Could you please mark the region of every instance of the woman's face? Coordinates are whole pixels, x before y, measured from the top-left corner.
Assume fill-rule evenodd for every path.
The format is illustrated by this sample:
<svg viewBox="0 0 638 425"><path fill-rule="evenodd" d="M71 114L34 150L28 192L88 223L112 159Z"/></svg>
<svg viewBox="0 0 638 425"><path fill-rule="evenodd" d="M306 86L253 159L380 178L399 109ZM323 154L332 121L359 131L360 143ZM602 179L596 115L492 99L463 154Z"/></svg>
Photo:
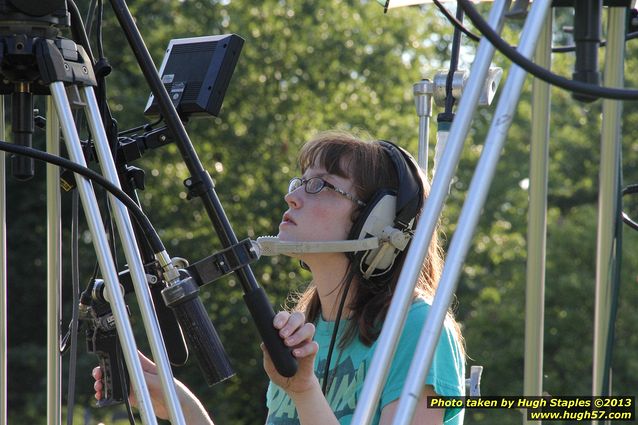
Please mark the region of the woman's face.
<svg viewBox="0 0 638 425"><path fill-rule="evenodd" d="M284 199L288 205L288 209L283 215L282 221L279 226L279 239L286 241L323 241L346 240L352 224L351 218L356 205L353 201L331 189L325 187L318 193L310 194L305 191L304 184L286 195ZM353 183L350 179L330 174L322 167L313 167L307 169L301 179L305 180L315 177L320 177L338 189L354 195Z"/></svg>

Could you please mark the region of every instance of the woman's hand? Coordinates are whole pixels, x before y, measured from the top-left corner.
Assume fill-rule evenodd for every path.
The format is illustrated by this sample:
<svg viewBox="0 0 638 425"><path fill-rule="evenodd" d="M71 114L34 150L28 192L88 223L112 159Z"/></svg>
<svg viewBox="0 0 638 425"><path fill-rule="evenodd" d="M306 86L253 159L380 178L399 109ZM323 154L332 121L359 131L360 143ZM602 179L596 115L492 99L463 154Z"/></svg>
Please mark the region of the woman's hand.
<svg viewBox="0 0 638 425"><path fill-rule="evenodd" d="M290 395L310 391L315 386L319 387L319 382L314 372L314 361L318 348L318 344L312 340L316 329L312 323L306 323L304 314L300 312L291 313L283 311L276 314L273 320L274 327L279 330L279 335L287 346L292 348L292 353L298 362L298 370L292 378L286 378L279 374L274 366L265 346L260 344L264 355L264 368L272 382L284 389Z"/></svg>
<svg viewBox="0 0 638 425"><path fill-rule="evenodd" d="M169 419L169 412L165 401L160 378L158 374L157 366L149 359L142 354L138 352L139 357L142 367L144 376L152 403L154 412L156 416L162 419ZM211 420L201 403L184 384L175 379L174 381L177 394L185 419L188 424L213 424ZM103 374L99 366L93 369L92 374L95 380L94 386L95 392L95 398L99 401L102 397L103 384L102 380ZM132 406L138 407L137 399L133 390L129 396L129 401Z"/></svg>

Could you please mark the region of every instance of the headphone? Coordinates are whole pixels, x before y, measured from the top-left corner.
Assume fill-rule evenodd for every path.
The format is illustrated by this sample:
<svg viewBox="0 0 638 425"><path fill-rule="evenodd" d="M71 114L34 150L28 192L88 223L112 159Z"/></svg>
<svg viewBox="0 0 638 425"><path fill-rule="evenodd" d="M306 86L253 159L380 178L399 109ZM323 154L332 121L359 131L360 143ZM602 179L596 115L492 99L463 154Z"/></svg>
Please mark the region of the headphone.
<svg viewBox="0 0 638 425"><path fill-rule="evenodd" d="M355 252L352 257L362 275L366 279L387 277L392 270L396 258L405 248L411 239L415 224L415 218L422 208L424 199L424 190L423 177L419 166L416 161L407 151L388 141L382 140L377 142L390 159L397 176L398 188L380 188L375 192L363 211L352 226L348 239L354 240L372 237L378 237L382 242L379 247L371 250Z"/></svg>

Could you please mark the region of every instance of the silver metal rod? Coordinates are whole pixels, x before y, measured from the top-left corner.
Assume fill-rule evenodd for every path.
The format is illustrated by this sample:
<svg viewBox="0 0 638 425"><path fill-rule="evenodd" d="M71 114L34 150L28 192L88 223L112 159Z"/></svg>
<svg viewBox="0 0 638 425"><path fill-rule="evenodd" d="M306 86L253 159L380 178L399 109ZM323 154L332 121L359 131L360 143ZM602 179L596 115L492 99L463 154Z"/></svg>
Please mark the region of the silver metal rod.
<svg viewBox="0 0 638 425"><path fill-rule="evenodd" d="M423 116L419 118L419 136L418 153L418 157L417 161L426 176L428 175L428 168L429 134L430 116Z"/></svg>
<svg viewBox="0 0 638 425"><path fill-rule="evenodd" d="M110 193L109 198L129 269L143 321L153 355L153 360L156 362L172 424L186 424L183 415L175 388L172 372L148 285L136 238L134 234L129 213L125 206ZM95 143L95 147L103 174L106 178L118 187L120 186L117 172L100 115L98 106L92 87L81 88L81 96L86 105L86 113Z"/></svg>
<svg viewBox="0 0 638 425"><path fill-rule="evenodd" d="M526 286L524 372L524 396L540 396L542 392L543 351L544 331L544 299L547 222L546 218L547 208L550 114L551 105L549 84L534 77L532 89L532 113L529 186L529 210L528 214ZM552 13L549 13L539 39L535 55L535 63L545 68L551 68ZM524 415L524 423L540 425L541 421L528 421Z"/></svg>
<svg viewBox="0 0 638 425"><path fill-rule="evenodd" d="M603 104L603 115L601 135L601 152L599 178L598 218L597 239L595 307L594 328L592 396L601 395L607 383L603 382L606 360L606 348L610 323L613 259L617 254L614 249L614 228L619 217L618 205L621 144L621 124L622 102L604 99ZM622 7L610 7L608 15L607 46L605 50L604 85L611 87L623 87L624 75L625 44L624 40L626 9Z"/></svg>
<svg viewBox="0 0 638 425"><path fill-rule="evenodd" d="M59 167L47 163L46 170L47 227L47 366L47 424L61 424L62 385L61 380L62 369L59 349L60 343L62 276L61 205ZM59 122L55 114L52 100L48 96L46 105L48 117L46 124L46 148L48 153L59 156Z"/></svg>
<svg viewBox="0 0 638 425"><path fill-rule="evenodd" d="M105 283L107 293L113 313L119 338L133 388L137 397L139 411L144 424L157 424L148 390L138 355L135 341L124 299L119 287L119 282L117 272L104 230L96 197L91 183L83 177L76 174L76 181L88 226L91 234L97 258ZM59 118L66 146L71 160L81 165L86 166L81 144L73 118L68 98L63 82L54 82L49 86Z"/></svg>
<svg viewBox="0 0 638 425"><path fill-rule="evenodd" d="M403 389L395 417L392 423L396 425L410 423L419 397L423 391L424 382L431 365L436 346L469 246L493 177L507 131L511 123L512 117L518 101L526 73L517 66L512 66L510 73L503 90L506 95L500 98L484 147L483 151L470 185L467 198L460 215L458 227L453 237L436 294L415 351L417 355L413 358L406 383ZM524 26L519 44L519 52L527 57L531 57L548 12L551 7L551 0L537 0L533 4ZM415 264L409 266L419 267Z"/></svg>
<svg viewBox="0 0 638 425"><path fill-rule="evenodd" d="M4 151L0 151L0 425L7 425L7 419L7 316L7 275L6 260L7 256L6 243L6 156ZM0 96L0 136L2 140L6 140L4 96Z"/></svg>
<svg viewBox="0 0 638 425"><path fill-rule="evenodd" d="M432 99L434 91L434 83L426 78L413 85L413 93L415 97L415 103L417 115L419 119L418 150L417 162L424 172L427 177L428 173L429 129L432 113Z"/></svg>
<svg viewBox="0 0 638 425"><path fill-rule="evenodd" d="M449 139L444 151L439 168L434 176L431 192L418 225L395 291L392 301L377 344L352 421L354 425L369 424L372 418L384 383L386 379L389 366L394 354L413 294L416 278L420 270L446 198L448 193L448 189L458 162L464 141L486 77L488 72L494 51L493 46L486 40L482 40L479 45L467 86L460 101L457 116L452 126ZM499 31L502 27L504 14L510 2L509 0L496 0L490 13L489 20L490 24Z"/></svg>

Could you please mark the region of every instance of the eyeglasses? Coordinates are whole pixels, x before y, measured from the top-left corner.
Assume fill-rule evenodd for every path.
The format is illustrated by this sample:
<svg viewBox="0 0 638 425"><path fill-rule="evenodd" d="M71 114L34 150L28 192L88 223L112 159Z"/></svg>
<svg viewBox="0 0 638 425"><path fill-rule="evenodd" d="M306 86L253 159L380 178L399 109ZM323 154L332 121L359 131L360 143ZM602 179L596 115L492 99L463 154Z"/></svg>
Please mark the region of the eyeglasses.
<svg viewBox="0 0 638 425"><path fill-rule="evenodd" d="M291 178L288 189L289 194L303 185L306 193L311 194L318 194L322 189L327 188L332 190L338 193L359 205L360 206L365 206L366 204L354 196L346 192L335 187L335 186L319 177L314 177L306 179L296 177L292 179Z"/></svg>

